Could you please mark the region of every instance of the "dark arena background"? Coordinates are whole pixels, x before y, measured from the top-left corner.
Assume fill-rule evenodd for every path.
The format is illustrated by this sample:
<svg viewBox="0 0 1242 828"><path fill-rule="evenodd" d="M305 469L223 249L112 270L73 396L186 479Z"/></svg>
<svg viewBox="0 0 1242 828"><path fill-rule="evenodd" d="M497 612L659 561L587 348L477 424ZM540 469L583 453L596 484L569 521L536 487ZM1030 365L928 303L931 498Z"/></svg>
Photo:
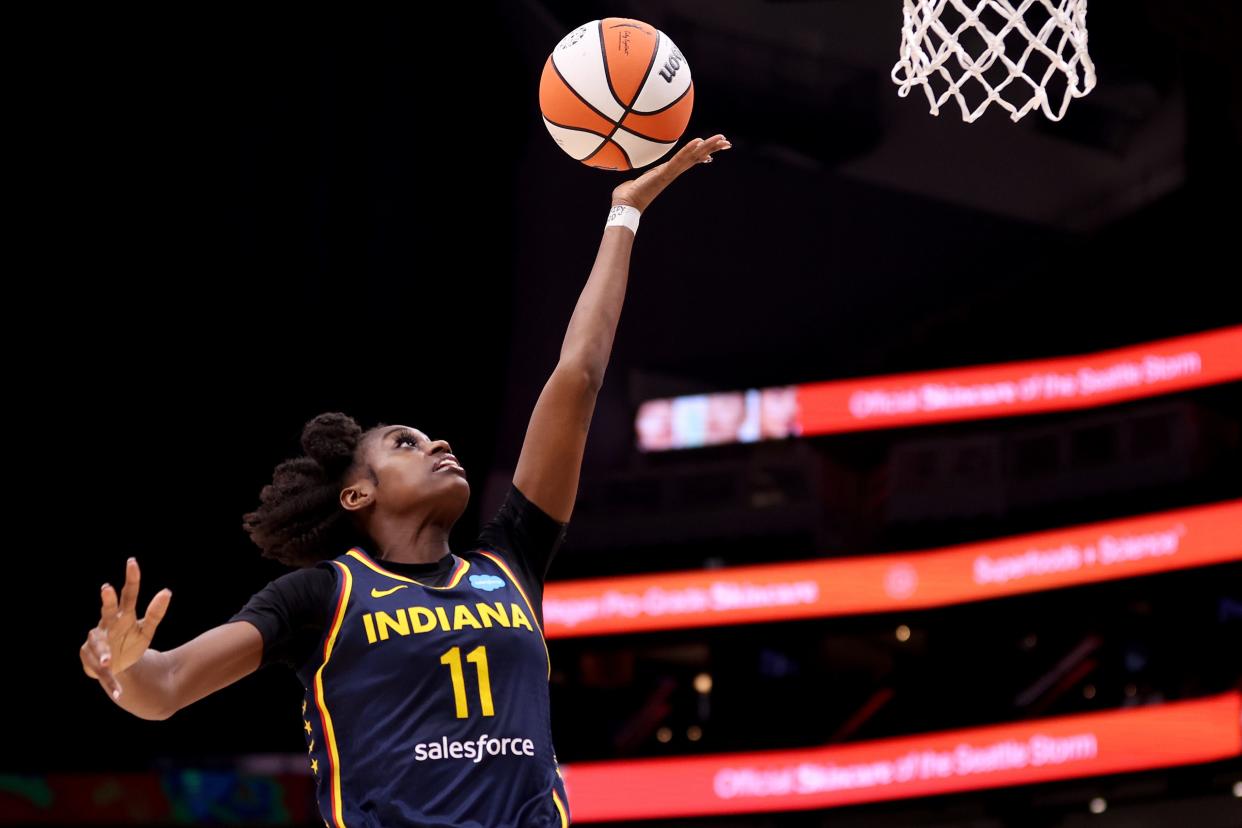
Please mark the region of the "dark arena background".
<svg viewBox="0 0 1242 828"><path fill-rule="evenodd" d="M1241 5L1229 0L1091 0L1088 22L1098 85L1055 123L1034 111L1016 123L996 107L967 124L952 102L933 117L921 90L901 99L890 76L900 43L902 0L516 0L408 5L401 11L256 5L58 10L7 32L32 54L14 74L23 152L10 157L20 181L8 313L12 518L36 505L13 543L4 745L0 767L0 825L319 825L294 674L268 667L160 722L120 710L82 670L76 651L99 618L99 584L121 584L127 556L142 564L141 608L164 586L175 594L152 646L166 651L226 620L285 568L261 557L240 526L277 462L296 453L301 424L321 411L346 411L365 424L402 421L449 442L470 473L472 498L451 542L466 545L506 492L532 410L596 253L612 187L635 174L589 169L558 149L539 117L542 63L566 31L606 16L639 18L673 37L694 72L695 108L683 140L725 133L734 148L683 177L644 214L615 345L591 427L577 504L545 593L553 733L576 823L654 826L1235 828L1242 824L1242 335L1237 187L1242 149Z"/></svg>

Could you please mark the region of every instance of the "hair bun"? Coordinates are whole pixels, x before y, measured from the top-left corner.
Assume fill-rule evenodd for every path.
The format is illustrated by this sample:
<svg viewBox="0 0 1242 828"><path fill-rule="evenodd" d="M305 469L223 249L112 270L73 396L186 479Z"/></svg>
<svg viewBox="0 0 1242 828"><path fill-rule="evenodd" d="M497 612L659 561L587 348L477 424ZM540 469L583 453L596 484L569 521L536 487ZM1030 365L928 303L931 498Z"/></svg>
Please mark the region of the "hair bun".
<svg viewBox="0 0 1242 828"><path fill-rule="evenodd" d="M333 412L320 414L306 424L301 435L301 445L307 456L315 460L331 476L343 473L352 462L362 431L356 420L343 413Z"/></svg>

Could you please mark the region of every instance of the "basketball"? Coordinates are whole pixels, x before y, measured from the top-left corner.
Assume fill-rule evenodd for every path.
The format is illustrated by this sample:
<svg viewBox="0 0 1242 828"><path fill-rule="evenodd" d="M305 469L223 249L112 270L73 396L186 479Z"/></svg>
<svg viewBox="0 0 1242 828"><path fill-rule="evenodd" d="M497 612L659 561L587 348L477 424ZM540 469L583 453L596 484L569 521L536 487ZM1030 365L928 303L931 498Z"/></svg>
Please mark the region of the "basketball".
<svg viewBox="0 0 1242 828"><path fill-rule="evenodd" d="M559 146L574 159L600 169L624 171L647 166L669 153L686 128L693 108L693 87L690 68L684 56L668 36L642 21L623 18L608 18L591 22L574 29L558 43L544 65L539 92L540 106L545 126Z"/></svg>

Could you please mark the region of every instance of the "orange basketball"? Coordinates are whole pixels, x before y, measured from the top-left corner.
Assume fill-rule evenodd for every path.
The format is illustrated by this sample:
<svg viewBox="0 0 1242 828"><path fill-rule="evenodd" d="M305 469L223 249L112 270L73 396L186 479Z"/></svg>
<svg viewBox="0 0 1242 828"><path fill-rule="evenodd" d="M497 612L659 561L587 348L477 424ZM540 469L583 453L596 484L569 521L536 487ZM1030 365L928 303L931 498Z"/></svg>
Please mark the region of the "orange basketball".
<svg viewBox="0 0 1242 828"><path fill-rule="evenodd" d="M673 148L688 124L693 104L693 86L689 64L670 38L646 23L624 17L592 21L572 31L559 42L545 63L538 96L545 125L560 147L572 157L598 169L628 170L652 164Z"/></svg>

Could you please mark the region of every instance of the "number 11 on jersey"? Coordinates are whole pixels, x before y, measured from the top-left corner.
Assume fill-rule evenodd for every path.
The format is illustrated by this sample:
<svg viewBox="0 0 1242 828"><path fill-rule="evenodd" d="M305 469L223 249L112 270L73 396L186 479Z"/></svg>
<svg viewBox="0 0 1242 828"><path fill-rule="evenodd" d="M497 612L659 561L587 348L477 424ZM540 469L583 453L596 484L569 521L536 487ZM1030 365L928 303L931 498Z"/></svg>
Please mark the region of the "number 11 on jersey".
<svg viewBox="0 0 1242 828"><path fill-rule="evenodd" d="M440 663L449 667L453 688L457 718L468 718L468 710L464 672L462 667L461 648L455 646L440 657ZM483 716L494 716L494 711L485 645L480 645L467 654L466 661L474 664L477 670L480 702Z"/></svg>

